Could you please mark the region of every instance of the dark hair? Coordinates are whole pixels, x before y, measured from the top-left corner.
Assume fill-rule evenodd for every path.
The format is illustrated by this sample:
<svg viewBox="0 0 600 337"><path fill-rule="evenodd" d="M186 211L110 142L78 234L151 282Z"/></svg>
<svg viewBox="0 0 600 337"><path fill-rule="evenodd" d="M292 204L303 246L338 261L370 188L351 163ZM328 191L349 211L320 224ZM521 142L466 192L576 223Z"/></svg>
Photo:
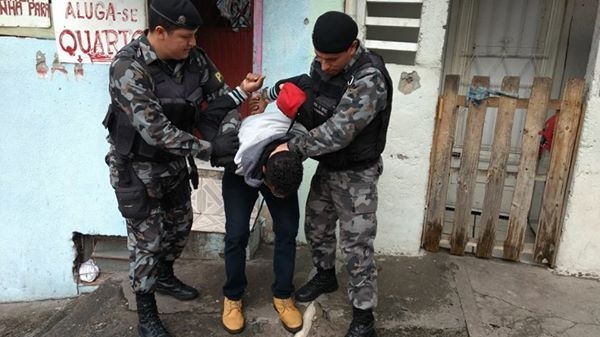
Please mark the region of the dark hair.
<svg viewBox="0 0 600 337"><path fill-rule="evenodd" d="M159 26L163 27L166 31L169 34L175 30L182 27L176 25L169 21L159 14L155 12L156 11L149 9L148 14L149 31L153 31L155 30L157 26Z"/></svg>
<svg viewBox="0 0 600 337"><path fill-rule="evenodd" d="M264 179L272 190L276 196L284 197L297 190L301 184L303 173L303 167L301 157L292 151L281 151L268 158L265 166Z"/></svg>

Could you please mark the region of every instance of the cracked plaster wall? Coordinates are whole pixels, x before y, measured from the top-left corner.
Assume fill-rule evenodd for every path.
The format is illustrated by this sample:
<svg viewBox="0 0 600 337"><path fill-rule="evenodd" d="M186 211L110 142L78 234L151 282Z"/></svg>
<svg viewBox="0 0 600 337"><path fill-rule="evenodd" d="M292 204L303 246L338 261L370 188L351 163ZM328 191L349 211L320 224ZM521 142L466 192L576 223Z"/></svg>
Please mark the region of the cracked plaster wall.
<svg viewBox="0 0 600 337"><path fill-rule="evenodd" d="M562 235L557 257L557 271L567 274L588 277L600 278L600 208L597 203L600 198L600 135L598 131L600 126L600 25L596 18L595 31L588 65L586 78L588 91L586 100L580 141L576 156L572 185L569 193Z"/></svg>
<svg viewBox="0 0 600 337"><path fill-rule="evenodd" d="M427 1L423 2L421 24L415 65L402 65L388 64L387 67L394 82L394 93L392 114L388 131L386 148L383 155L384 161L384 172L379 183L379 203L378 218L379 226L375 245L378 251L395 254L417 255L419 251L424 216L428 179L429 163L437 99L439 94L443 47L446 33L445 27L447 19L448 1ZM417 75L419 86L400 82L403 73ZM404 88L407 94L401 93Z"/></svg>

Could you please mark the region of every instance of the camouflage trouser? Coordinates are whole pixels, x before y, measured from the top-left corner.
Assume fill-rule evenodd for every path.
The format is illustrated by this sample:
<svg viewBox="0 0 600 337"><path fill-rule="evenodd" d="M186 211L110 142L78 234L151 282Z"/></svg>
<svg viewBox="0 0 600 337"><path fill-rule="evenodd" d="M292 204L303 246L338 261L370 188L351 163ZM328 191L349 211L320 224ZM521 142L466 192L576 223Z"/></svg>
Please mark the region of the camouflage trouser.
<svg viewBox="0 0 600 337"><path fill-rule="evenodd" d="M190 199L191 193L187 172L182 169L178 175L155 178L150 178L145 174L136 173L144 183L148 194L152 201L152 206L149 217L143 218L126 218L128 237L128 249L130 253L130 260L129 277L134 291L141 294L153 292L158 272L158 263L162 261L173 261L178 258L183 250L190 232L193 218ZM119 177L115 169L111 165L111 183L113 187L117 186Z"/></svg>
<svg viewBox="0 0 600 337"><path fill-rule="evenodd" d="M376 235L377 225L376 213L378 201L377 188L377 183L382 170L382 164L381 160L376 164L364 170L329 171L320 164L312 180L306 208L305 232L307 240L311 247L313 262L318 268L325 269L335 268L336 242L336 221L340 222L340 247L345 259L346 267L349 274L348 295L354 307L362 309L374 308L377 304L377 273L374 257L374 247L373 243Z"/></svg>

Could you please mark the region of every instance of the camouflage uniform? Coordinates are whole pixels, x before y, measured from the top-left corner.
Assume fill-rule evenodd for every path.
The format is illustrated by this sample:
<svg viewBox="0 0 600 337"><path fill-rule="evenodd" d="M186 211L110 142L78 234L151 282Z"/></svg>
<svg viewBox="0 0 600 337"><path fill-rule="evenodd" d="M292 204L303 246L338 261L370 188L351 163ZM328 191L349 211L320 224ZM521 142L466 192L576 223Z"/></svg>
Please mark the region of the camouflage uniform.
<svg viewBox="0 0 600 337"><path fill-rule="evenodd" d="M151 201L148 216L144 217L126 218L130 256L130 279L134 291L141 294L153 292L157 276L157 265L159 261L173 261L180 256L192 226L192 212L190 198L189 176L186 156L192 155L207 161L211 153L211 146L209 142L196 138L191 134L175 127L163 113L163 108L159 99L154 91L156 82L146 66L158 63L167 75L176 81L181 81L184 74L183 61L173 65L160 60L144 35L124 48L117 54L110 67L109 89L111 97L111 105L125 113L140 136L149 144L158 148L173 156L173 160L160 162L139 160L132 156L124 157L116 151L114 139L109 136L110 149L106 157L106 161L110 169L110 184L116 189L129 166L136 177L144 184L147 195ZM235 107L242 103L245 98L239 90L230 91L212 62L201 53L191 53L185 61L198 67L201 71L199 87L203 88L202 100L208 103L228 93L230 106Z"/></svg>
<svg viewBox="0 0 600 337"><path fill-rule="evenodd" d="M336 245L337 241L335 231L337 220L340 224L340 246L345 258L346 268L350 276L348 287L348 295L354 307L361 309L368 309L377 306L377 273L374 257L374 243L377 227L376 209L378 201L377 184L383 168L380 156L366 165L346 169L331 169L321 161L312 180L306 207L305 234L312 251L313 262L319 269L331 269L335 267ZM379 70L371 66L366 66L358 69L352 76L353 80L347 87L332 116L309 132L309 136L302 136L292 139L288 144L290 150L301 153L306 157L317 157L343 150L389 105L386 79ZM348 70L366 50L360 45L355 55L344 71ZM387 123L385 129L379 131L386 133Z"/></svg>

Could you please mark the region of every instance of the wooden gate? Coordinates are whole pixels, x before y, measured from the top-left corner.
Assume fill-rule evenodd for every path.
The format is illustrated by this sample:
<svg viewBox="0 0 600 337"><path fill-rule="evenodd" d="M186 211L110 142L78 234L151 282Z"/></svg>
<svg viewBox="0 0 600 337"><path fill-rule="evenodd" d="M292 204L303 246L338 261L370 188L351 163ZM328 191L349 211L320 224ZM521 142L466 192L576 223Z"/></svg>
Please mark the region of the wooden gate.
<svg viewBox="0 0 600 337"><path fill-rule="evenodd" d="M496 238L496 227L500 215L501 199L507 165L514 114L516 109L526 109L526 115L516 183L508 217L507 236L503 243L502 257L509 260L518 261L523 250L525 229L528 225L528 213L531 206L540 140L540 135L549 109L560 111L555 128L549 167L542 199L541 213L533 253L533 261L554 266L561 228L570 172L578 138L585 83L583 79L572 79L568 81L561 100L550 100L551 78L535 78L529 99L518 99L505 96L493 97L477 102L458 95L459 76L449 74L445 79L443 94L439 97L430 168L427 210L422 242L425 249L432 252L438 251L441 240L449 243L451 254L463 255L468 244L475 248L476 257L491 258ZM498 108L491 151L491 157L487 171L480 226L478 237L468 236L468 218L471 214L481 146L481 138L487 109ZM450 166L458 107L468 104L466 132L460 163L454 218L451 234L442 233L450 173ZM519 86L519 77L505 77L502 83L501 93L517 93ZM472 80L472 87L489 88L489 77L476 76Z"/></svg>

